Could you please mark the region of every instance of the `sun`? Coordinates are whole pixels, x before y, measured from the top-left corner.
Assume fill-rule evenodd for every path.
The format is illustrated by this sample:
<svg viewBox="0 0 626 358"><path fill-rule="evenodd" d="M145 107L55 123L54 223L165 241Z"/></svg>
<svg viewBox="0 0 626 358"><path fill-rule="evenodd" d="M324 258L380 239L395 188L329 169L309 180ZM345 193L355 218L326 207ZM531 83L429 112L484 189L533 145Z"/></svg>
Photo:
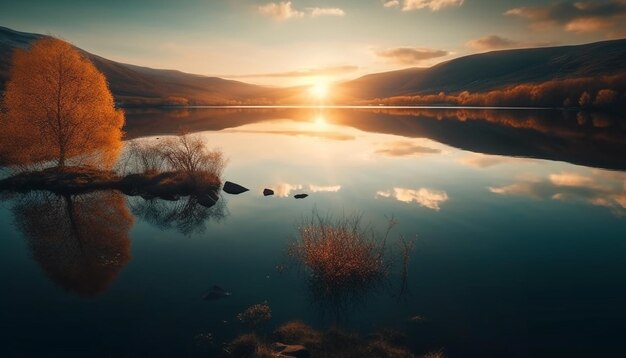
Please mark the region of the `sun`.
<svg viewBox="0 0 626 358"><path fill-rule="evenodd" d="M320 82L311 86L309 90L310 94L314 97L319 99L323 99L327 97L328 95L328 86L324 83Z"/></svg>

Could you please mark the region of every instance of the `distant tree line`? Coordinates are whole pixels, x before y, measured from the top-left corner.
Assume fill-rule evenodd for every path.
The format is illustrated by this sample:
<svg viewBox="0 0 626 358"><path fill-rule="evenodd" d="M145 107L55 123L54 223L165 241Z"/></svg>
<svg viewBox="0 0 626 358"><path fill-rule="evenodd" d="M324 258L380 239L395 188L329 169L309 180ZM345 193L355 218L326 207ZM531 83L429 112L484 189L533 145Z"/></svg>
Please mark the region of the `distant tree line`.
<svg viewBox="0 0 626 358"><path fill-rule="evenodd" d="M501 106L538 107L573 108L624 111L626 102L626 72L617 75L568 79L557 79L539 83L525 83L485 92L472 93L468 91L457 93L445 93L404 96L398 96L358 101L354 104L363 105L391 105L395 106L412 105L445 105L492 107Z"/></svg>

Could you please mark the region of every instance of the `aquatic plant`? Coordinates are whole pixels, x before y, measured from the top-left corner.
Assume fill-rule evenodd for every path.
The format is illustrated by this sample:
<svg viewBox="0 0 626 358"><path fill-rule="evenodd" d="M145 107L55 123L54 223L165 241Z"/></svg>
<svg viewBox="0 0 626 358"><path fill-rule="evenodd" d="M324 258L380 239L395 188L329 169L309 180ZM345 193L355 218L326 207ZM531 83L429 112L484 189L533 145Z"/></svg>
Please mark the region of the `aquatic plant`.
<svg viewBox="0 0 626 358"><path fill-rule="evenodd" d="M298 239L289 247L288 254L302 263L310 272L314 278L329 288L336 288L363 284L383 275L388 265L384 259L384 252L388 236L395 222L391 219L386 232L382 237L378 237L371 229L362 226L360 216L346 216L338 218L320 216L316 211L310 218L303 220L298 226Z"/></svg>
<svg viewBox="0 0 626 358"><path fill-rule="evenodd" d="M283 324L268 337L263 338L254 334L243 334L232 341L225 350L228 355L235 357L255 357L280 356L280 349L287 347L299 350L300 356L321 357L369 357L410 358L418 357L431 358L444 358L440 352L429 353L423 356L414 353L408 346L409 340L402 332L385 330L371 334L365 336L335 328L323 331L319 331L299 321L293 321Z"/></svg>
<svg viewBox="0 0 626 358"><path fill-rule="evenodd" d="M253 305L237 315L237 319L242 323L253 328L254 328L270 320L272 316L271 315L271 309L267 302Z"/></svg>

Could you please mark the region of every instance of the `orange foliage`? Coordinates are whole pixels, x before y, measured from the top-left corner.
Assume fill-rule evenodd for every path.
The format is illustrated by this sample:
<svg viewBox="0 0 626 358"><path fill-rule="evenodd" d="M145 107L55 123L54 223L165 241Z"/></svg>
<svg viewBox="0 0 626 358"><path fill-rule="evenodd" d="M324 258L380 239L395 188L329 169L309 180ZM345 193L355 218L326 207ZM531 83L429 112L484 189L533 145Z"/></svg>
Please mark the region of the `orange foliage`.
<svg viewBox="0 0 626 358"><path fill-rule="evenodd" d="M408 96L399 96L361 101L354 104L369 105L373 104L396 105L443 105L488 107L509 106L532 107L566 107L577 106L583 108L608 109L619 109L626 101L626 73L622 73L610 76L590 77L567 79L559 79L538 83L525 83L486 92L472 93L465 91L454 94L447 94L443 92L436 94Z"/></svg>
<svg viewBox="0 0 626 358"><path fill-rule="evenodd" d="M131 249L129 233L134 220L127 207L124 195L118 192L103 191L77 196L58 196L44 192L33 193L20 197L13 211L17 227L22 231L34 258L53 281L66 290L82 296L91 297L98 295L107 289L131 258Z"/></svg>
<svg viewBox="0 0 626 358"><path fill-rule="evenodd" d="M104 76L81 54L71 45L55 38L44 38L33 43L29 50L16 50L5 95L6 118L2 119L4 125L1 152L9 164L24 165L51 161L55 161L58 166L88 164L109 167L113 165L121 149L122 127L124 123L124 113L115 109L113 99Z"/></svg>

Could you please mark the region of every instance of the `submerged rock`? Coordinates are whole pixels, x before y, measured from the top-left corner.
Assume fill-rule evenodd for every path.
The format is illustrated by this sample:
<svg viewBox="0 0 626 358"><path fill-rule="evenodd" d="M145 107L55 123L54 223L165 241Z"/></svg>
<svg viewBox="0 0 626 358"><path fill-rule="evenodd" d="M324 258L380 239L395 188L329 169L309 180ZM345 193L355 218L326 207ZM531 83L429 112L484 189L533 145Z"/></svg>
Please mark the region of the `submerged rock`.
<svg viewBox="0 0 626 358"><path fill-rule="evenodd" d="M309 196L308 194L296 194L294 197L294 198L299 199L303 199Z"/></svg>
<svg viewBox="0 0 626 358"><path fill-rule="evenodd" d="M302 358L306 358L310 357L310 353L306 347L301 345L289 345L278 342L272 346L275 353L280 357L289 357Z"/></svg>
<svg viewBox="0 0 626 358"><path fill-rule="evenodd" d="M250 190L238 184L230 182L231 181L226 181L223 187L223 191L229 194L233 194L236 195L245 192Z"/></svg>
<svg viewBox="0 0 626 358"><path fill-rule="evenodd" d="M217 285L213 285L208 292L204 295L202 299L205 300L215 300L230 296L232 294L231 293L224 290L224 289Z"/></svg>
<svg viewBox="0 0 626 358"><path fill-rule="evenodd" d="M270 196L274 195L274 191L271 189L267 189L267 188L263 190L263 195L266 196Z"/></svg>
<svg viewBox="0 0 626 358"><path fill-rule="evenodd" d="M204 195L197 196L197 200L199 204L203 206L208 208L212 207L216 204L219 199L219 194L214 191L210 191L203 194Z"/></svg>
<svg viewBox="0 0 626 358"><path fill-rule="evenodd" d="M180 198L180 196L176 194L168 193L164 193L160 195L159 198L168 201L178 201Z"/></svg>

